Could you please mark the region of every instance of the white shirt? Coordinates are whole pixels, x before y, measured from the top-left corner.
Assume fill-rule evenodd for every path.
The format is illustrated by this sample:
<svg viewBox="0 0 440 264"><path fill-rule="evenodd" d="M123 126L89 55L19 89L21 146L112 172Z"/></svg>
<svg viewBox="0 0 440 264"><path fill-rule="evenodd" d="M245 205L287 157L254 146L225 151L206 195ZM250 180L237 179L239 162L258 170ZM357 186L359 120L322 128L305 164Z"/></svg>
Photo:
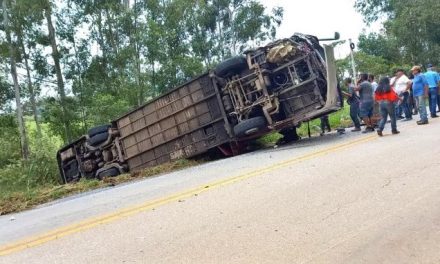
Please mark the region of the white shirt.
<svg viewBox="0 0 440 264"><path fill-rule="evenodd" d="M406 75L402 75L399 79L398 78L396 82L394 85L394 89L397 94L400 94L406 91L408 82L410 81ZM397 77L394 77L390 80L391 84L392 84L396 78Z"/></svg>
<svg viewBox="0 0 440 264"><path fill-rule="evenodd" d="M375 92L378 86L378 83L374 81L372 82L371 83L373 90L373 94Z"/></svg>

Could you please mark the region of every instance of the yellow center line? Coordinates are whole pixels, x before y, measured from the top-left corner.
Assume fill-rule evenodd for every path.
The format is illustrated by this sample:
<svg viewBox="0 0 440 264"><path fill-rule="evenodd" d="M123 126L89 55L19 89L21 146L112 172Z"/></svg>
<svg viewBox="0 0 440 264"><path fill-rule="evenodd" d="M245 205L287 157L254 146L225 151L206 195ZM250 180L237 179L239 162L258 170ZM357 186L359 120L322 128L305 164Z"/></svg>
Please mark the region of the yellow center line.
<svg viewBox="0 0 440 264"><path fill-rule="evenodd" d="M11 243L0 248L0 256L6 255L43 244L50 241L55 240L85 230L90 229L98 225L112 222L122 218L126 217L161 206L167 204L197 195L211 189L217 188L238 182L295 164L334 152L345 149L349 147L370 141L379 137L371 135L370 136L333 146L298 157L286 160L273 165L261 168L225 179L206 184L192 189L157 199L148 201L142 204L122 209L108 214L95 217L73 224L55 229L42 234Z"/></svg>

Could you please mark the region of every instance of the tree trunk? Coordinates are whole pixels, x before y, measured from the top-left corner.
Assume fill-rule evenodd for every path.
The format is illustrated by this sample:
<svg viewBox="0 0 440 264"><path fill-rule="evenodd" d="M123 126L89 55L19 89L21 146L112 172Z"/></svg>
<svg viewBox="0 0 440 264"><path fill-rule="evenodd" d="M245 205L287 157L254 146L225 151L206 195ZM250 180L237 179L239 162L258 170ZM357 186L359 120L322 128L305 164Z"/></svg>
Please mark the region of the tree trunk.
<svg viewBox="0 0 440 264"><path fill-rule="evenodd" d="M105 43L103 30L102 19L101 11L98 11L96 21L92 16L93 24L95 25L97 37L97 41L102 53L103 62L105 70L104 80L107 84L107 80L109 76L108 63L108 56L110 52Z"/></svg>
<svg viewBox="0 0 440 264"><path fill-rule="evenodd" d="M14 46L12 42L7 11L7 5L6 0L2 0L3 14L3 24L5 28L7 42L9 47L9 51L11 68L11 74L13 79L14 85L16 104L16 109L18 124L19 132L21 143L21 150L23 159L27 160L29 156L29 149L26 131L24 122L23 117L23 112L21 102L20 94L20 90L18 82L16 65L15 54L15 50Z"/></svg>
<svg viewBox="0 0 440 264"><path fill-rule="evenodd" d="M75 60L78 71L78 77L80 89L80 100L83 123L83 129L85 134L88 128L86 119L87 119L85 107L84 102L84 90L82 76L83 71L81 66L78 54L78 50L77 50L75 37L73 37L73 45L75 56Z"/></svg>
<svg viewBox="0 0 440 264"><path fill-rule="evenodd" d="M23 54L27 76L28 83L28 87L30 94L30 99L32 110L36 124L37 132L37 140L41 139L41 128L37 112L35 93L33 86L32 79L31 81L30 69L28 61L28 55L24 44L23 39L22 31L20 31L17 36L18 36L18 40L20 44Z"/></svg>
<svg viewBox="0 0 440 264"><path fill-rule="evenodd" d="M66 98L64 83L61 70L60 63L60 56L57 47L56 39L55 34L55 30L52 22L50 2L48 2L46 7L44 11L45 11L45 15L47 23L52 51L52 57L54 61L56 74L57 79L58 93L60 97L62 110L63 114L63 120L65 131L65 138L66 142L71 142L72 139L71 134L69 121L67 117Z"/></svg>
<svg viewBox="0 0 440 264"><path fill-rule="evenodd" d="M112 53L117 57L119 50L118 46L119 44L119 38L117 30L114 31L115 28L113 24L113 18L109 10L107 9L105 9L105 16L107 25L107 30L108 34L107 41L109 42L112 49Z"/></svg>
<svg viewBox="0 0 440 264"><path fill-rule="evenodd" d="M134 0L133 13L134 13L133 17L134 19L134 36L135 37L131 36L134 48L135 76L136 85L137 85L139 92L138 102L138 106L141 106L144 102L144 90L140 80L141 71L140 66L140 52L137 34L137 9L136 11L137 6L137 2L138 1Z"/></svg>
<svg viewBox="0 0 440 264"><path fill-rule="evenodd" d="M136 46L135 53L136 51L135 58L135 72L136 70L135 76L136 84L138 87L139 91L138 106L141 106L144 102L144 97L145 97L144 93L144 89L140 79L141 79L140 75L141 75L140 63L139 50L136 44Z"/></svg>
<svg viewBox="0 0 440 264"><path fill-rule="evenodd" d="M150 62L152 68L152 72L151 83L152 90L151 97L155 97L157 92L156 85L156 72L155 63L153 59L151 57Z"/></svg>

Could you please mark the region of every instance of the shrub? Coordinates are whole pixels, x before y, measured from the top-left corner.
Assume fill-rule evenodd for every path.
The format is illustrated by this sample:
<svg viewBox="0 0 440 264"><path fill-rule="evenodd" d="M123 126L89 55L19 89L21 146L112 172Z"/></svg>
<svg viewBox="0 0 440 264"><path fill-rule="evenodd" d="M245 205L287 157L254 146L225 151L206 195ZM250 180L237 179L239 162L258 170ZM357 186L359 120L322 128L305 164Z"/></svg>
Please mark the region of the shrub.
<svg viewBox="0 0 440 264"><path fill-rule="evenodd" d="M17 125L15 121L15 117L12 115L0 115L0 169L14 162L14 160L20 159L21 154L20 149L20 143L18 135L18 130Z"/></svg>
<svg viewBox="0 0 440 264"><path fill-rule="evenodd" d="M20 158L20 145L18 133L13 116L9 116L1 115L0 120L2 126L0 129L0 160L0 195L5 197L8 193L19 192L27 192L39 186L50 186L59 183L59 174L56 162L55 154L57 150L61 145L61 141L58 137L49 135L47 125L42 124L42 136L36 136L35 131L35 125L32 121L26 120L27 128L31 152L29 159L25 161Z"/></svg>

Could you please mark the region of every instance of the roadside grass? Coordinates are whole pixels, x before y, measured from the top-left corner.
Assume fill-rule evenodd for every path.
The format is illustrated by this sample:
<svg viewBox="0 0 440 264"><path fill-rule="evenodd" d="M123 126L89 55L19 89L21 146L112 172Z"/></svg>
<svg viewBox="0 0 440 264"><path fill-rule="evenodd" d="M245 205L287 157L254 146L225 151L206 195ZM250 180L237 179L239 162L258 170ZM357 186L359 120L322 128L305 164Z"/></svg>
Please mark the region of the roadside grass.
<svg viewBox="0 0 440 264"><path fill-rule="evenodd" d="M329 121L331 129L334 130L338 128L345 128L351 125L352 123L350 116L350 106L346 104L345 103L344 108L343 108L339 111L329 115ZM311 135L321 134L320 122L321 124L320 119L317 119L310 121L310 127ZM307 137L308 135L308 127L306 123L303 123L301 127L297 130L299 136L303 137Z"/></svg>
<svg viewBox="0 0 440 264"><path fill-rule="evenodd" d="M203 161L187 160L183 159L168 163L129 174L118 175L117 177L105 178L101 181L94 179L82 179L78 182L62 185L54 185L36 186L32 188L17 190L9 190L2 188L2 192L0 192L0 215L3 215L32 208L38 205L73 195L97 189L114 186L128 182L175 171L194 166L203 163Z"/></svg>
<svg viewBox="0 0 440 264"><path fill-rule="evenodd" d="M272 132L258 139L257 140L257 144L263 147L267 147L275 145L278 140L282 138L284 136L277 132Z"/></svg>

